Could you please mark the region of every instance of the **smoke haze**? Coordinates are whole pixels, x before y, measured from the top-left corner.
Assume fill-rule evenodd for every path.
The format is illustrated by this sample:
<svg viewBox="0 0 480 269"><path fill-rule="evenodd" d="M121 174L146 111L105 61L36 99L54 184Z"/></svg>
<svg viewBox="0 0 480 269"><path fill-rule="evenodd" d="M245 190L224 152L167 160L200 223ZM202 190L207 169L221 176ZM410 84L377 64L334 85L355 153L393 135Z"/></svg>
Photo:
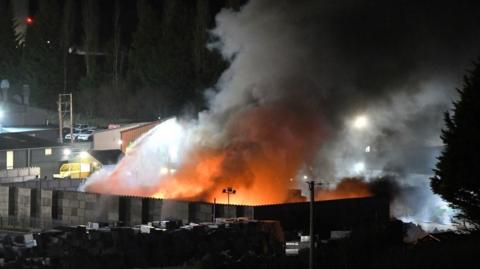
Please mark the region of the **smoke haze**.
<svg viewBox="0 0 480 269"><path fill-rule="evenodd" d="M306 188L303 177L319 179L334 186L343 177L363 176L367 182L391 173L399 194L391 205L394 216L448 224L451 211L443 201L430 191L428 179L441 146L439 138L444 113L456 97L454 88L460 86L462 75L472 60L480 54L480 4L463 1L445 4L437 1L433 7L426 1L399 1L395 3L380 1L291 1L256 0L249 2L238 11L224 9L216 16L217 26L210 32L218 41L208 45L212 49L218 49L231 63L214 88L206 91L209 108L188 124L188 134L180 144L183 149L175 175L149 176L148 188L129 185L120 192L147 194L159 197L211 200L220 196L223 188L231 185L238 190L233 202L254 204L287 201L288 188ZM363 115L368 119L365 128L354 128L356 115ZM117 184L123 180L125 171L116 171ZM86 189L99 190L98 180L93 182Z"/></svg>

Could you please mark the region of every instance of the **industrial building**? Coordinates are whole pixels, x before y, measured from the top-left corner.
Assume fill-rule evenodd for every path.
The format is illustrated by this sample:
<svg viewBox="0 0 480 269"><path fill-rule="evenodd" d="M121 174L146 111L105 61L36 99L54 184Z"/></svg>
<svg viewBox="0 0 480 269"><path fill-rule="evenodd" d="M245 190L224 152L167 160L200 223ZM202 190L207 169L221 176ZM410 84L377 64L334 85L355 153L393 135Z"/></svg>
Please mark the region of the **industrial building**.
<svg viewBox="0 0 480 269"><path fill-rule="evenodd" d="M96 131L93 136L93 150L121 150L124 154L130 145L139 137L160 123L162 121L153 121L155 122L150 122L134 123L128 124L114 128L103 130Z"/></svg>
<svg viewBox="0 0 480 269"><path fill-rule="evenodd" d="M45 178L43 177L52 178L53 174L57 172L60 164L68 159L68 155L64 151L71 152L70 146L66 145L62 145L55 142L21 133L4 133L0 135L0 174L2 182L9 181L22 181L38 177Z"/></svg>

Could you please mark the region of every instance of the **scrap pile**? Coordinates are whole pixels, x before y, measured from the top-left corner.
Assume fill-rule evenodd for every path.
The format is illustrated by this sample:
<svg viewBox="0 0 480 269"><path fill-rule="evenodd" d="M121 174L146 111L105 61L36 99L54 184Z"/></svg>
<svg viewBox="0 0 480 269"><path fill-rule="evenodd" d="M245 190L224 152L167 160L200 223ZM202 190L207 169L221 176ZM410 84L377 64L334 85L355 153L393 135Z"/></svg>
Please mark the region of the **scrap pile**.
<svg viewBox="0 0 480 269"><path fill-rule="evenodd" d="M240 221L236 220L205 224L191 224L179 227L179 223L170 221L156 222L134 227L118 227L108 226L100 227L96 225L69 227L61 227L33 235L34 241L27 244L22 235L14 240L9 236L5 236L1 242L0 253L0 258L5 268L19 266L26 268L139 268L177 266L189 266L195 268L243 268L250 265L254 267L283 255L284 251L284 244L283 233L278 222L268 221Z"/></svg>

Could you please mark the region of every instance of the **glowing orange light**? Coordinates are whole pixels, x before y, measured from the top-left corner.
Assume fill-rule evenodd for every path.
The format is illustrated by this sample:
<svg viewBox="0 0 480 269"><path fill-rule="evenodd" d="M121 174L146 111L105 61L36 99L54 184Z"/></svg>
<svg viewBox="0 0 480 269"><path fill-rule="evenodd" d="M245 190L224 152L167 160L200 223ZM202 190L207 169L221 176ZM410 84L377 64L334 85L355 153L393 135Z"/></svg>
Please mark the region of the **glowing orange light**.
<svg viewBox="0 0 480 269"><path fill-rule="evenodd" d="M113 172L102 180L94 181L87 187L87 191L115 194L142 196L170 199L213 202L226 204L228 196L222 191L229 186L237 191L229 197L231 204L258 205L306 201L300 194L292 196L291 190L300 187L294 179L305 164L313 159L322 141L324 133L321 127L322 119L316 111L289 103L280 103L247 109L231 118L225 129L226 143L209 146L201 144L191 147L183 155L185 156L175 169L174 173L168 173L170 167L160 167L155 171L160 179L153 184L142 185L128 183L137 181L135 173L130 173L129 160L135 157L138 148L133 147L129 157L122 159ZM371 196L367 185L356 181L347 181L338 184L336 190L319 190L316 196L317 200L338 199Z"/></svg>

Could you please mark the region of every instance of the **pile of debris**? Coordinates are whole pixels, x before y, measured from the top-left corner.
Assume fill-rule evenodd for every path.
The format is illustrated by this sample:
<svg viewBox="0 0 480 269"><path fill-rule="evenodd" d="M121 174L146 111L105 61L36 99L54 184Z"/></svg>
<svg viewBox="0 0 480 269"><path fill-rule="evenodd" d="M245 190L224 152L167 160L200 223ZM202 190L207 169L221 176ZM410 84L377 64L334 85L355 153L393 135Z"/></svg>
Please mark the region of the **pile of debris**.
<svg viewBox="0 0 480 269"><path fill-rule="evenodd" d="M12 240L11 236L6 236L1 240L0 253L0 258L4 266L18 266L36 268L139 268L177 266L190 266L196 268L236 268L235 264L243 268L250 265L256 268L260 260L272 260L285 254L283 232L278 222L272 221L253 221L237 220L219 220L215 223L193 224L182 226L180 221L160 221L134 227L107 226L100 224L90 224L85 226L65 227L59 227L33 235L18 236Z"/></svg>

